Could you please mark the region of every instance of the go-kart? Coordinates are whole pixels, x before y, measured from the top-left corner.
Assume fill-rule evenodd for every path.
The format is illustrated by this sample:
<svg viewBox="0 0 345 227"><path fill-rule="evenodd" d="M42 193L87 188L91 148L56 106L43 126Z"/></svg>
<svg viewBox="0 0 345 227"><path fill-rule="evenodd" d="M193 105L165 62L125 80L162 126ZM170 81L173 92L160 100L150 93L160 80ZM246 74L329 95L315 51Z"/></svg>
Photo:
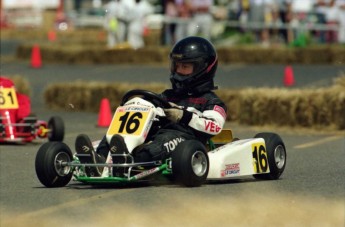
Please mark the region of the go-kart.
<svg viewBox="0 0 345 227"><path fill-rule="evenodd" d="M50 118L48 122L43 120L38 120L34 114L24 118L22 122L12 123L10 116L5 114L5 115L0 116L0 143L27 143L37 139L46 139L46 138L50 141L63 141L64 135L64 123L62 119L58 116L54 116Z"/></svg>
<svg viewBox="0 0 345 227"><path fill-rule="evenodd" d="M36 116L31 113L30 115L18 120L16 112L19 110L20 106L18 102L17 95L14 85L8 79L10 86L4 87L6 86L0 86L0 143L25 143L33 141L34 139L38 139L47 138L51 141L62 141L64 136L64 122L60 117L56 116L51 117L48 122L42 120L38 120Z"/></svg>
<svg viewBox="0 0 345 227"><path fill-rule="evenodd" d="M154 178L154 174L160 174L176 182L188 187L200 186L207 181L213 181L252 176L257 179L277 180L285 170L286 160L286 151L285 146L280 136L274 133L258 133L254 138L242 139L234 139L231 130L224 130L205 144L195 140L186 140L177 145L171 156L165 160L135 163L131 154L134 148L142 144L150 131L156 128L155 124L165 117L163 108L167 108L171 105L155 93L143 90L132 90L125 94L119 107L117 108L106 134L108 141L113 134L121 134L124 138L130 154L125 154L127 163L113 164L112 159L113 154L109 153L105 163L80 163L77 153L73 154L71 150L64 142L47 142L40 147L36 155L35 166L37 177L42 184L47 187L62 187L68 184L72 178L76 181L88 184L119 183L125 183L143 181ZM91 167L103 167L102 176L88 176L84 168ZM113 176L112 168L126 168L126 174L122 177ZM95 141L93 146L97 148L99 142Z"/></svg>

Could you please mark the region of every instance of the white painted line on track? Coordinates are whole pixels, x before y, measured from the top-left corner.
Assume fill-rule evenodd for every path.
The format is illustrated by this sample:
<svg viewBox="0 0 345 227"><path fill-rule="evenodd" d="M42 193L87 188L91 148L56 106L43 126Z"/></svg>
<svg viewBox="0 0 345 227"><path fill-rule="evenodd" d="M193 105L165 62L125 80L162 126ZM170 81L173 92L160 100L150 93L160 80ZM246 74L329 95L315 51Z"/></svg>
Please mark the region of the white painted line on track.
<svg viewBox="0 0 345 227"><path fill-rule="evenodd" d="M326 138L311 142L294 146L295 149L301 149L311 147L322 144L343 138L344 140L344 137L342 136L337 135L337 136L326 137Z"/></svg>

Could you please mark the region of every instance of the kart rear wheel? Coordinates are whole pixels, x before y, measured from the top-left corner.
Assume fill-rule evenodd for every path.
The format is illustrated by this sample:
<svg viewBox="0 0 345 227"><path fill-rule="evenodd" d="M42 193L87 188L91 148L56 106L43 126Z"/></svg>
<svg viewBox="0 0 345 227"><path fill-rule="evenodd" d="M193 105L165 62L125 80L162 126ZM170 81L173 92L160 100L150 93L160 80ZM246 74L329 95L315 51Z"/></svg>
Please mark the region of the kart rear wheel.
<svg viewBox="0 0 345 227"><path fill-rule="evenodd" d="M204 145L198 141L194 140L188 140L179 144L176 148L172 153L172 170L174 179L179 183L185 186L190 187L197 187L202 185L206 180L208 174L209 168L209 162L208 155L206 149Z"/></svg>
<svg viewBox="0 0 345 227"><path fill-rule="evenodd" d="M48 122L48 127L49 131L48 136L49 141L59 141L59 142L63 141L64 135L64 123L62 119L58 116L55 116L51 118L50 119Z"/></svg>
<svg viewBox="0 0 345 227"><path fill-rule="evenodd" d="M254 137L257 138L263 138L265 141L268 158L268 162L270 171L270 173L264 174L258 174L252 176L256 179L269 180L274 180L279 179L285 168L286 164L286 149L284 143L279 135L274 133L259 133Z"/></svg>
<svg viewBox="0 0 345 227"><path fill-rule="evenodd" d="M47 187L51 188L52 187L62 187L68 184L72 177L72 171L71 167L63 164L64 163L71 162L72 158L72 153L70 149L66 144L59 142L47 142L40 147L36 155L35 164L36 174L40 182Z"/></svg>

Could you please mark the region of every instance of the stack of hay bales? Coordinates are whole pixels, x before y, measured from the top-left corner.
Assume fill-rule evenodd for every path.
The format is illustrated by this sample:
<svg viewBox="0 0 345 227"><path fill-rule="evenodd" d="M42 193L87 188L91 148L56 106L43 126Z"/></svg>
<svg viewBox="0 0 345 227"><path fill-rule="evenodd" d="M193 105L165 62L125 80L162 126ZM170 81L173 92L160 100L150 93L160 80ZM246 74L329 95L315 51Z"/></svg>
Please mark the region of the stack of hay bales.
<svg viewBox="0 0 345 227"><path fill-rule="evenodd" d="M319 128L327 127L339 129L345 129L345 89L341 90L334 87L330 88L324 88L309 90L301 90L297 89L293 90L265 88L255 89L244 89L238 92L235 99L231 99L226 103L230 110L229 116L229 120L236 121L243 124L254 125L268 125L291 126L297 126ZM229 93L224 96L230 97ZM230 95L234 97L234 93Z"/></svg>
<svg viewBox="0 0 345 227"><path fill-rule="evenodd" d="M65 63L85 63L92 64L105 63L118 64L138 63L167 64L168 58L170 47L156 46L149 46L136 50L129 48L121 48L107 49L104 44L99 44L91 45L80 43L75 43L62 42L58 43L46 43L41 44L41 52L46 62ZM250 47L229 47L217 49L220 63L225 64L241 63L254 64L284 64L288 63L307 64L343 64L345 61L345 48L341 46L323 46L311 47L300 49L295 49L286 47L274 48L258 48L254 46ZM17 58L22 59L30 59L30 55L33 44L26 43L19 46L16 53Z"/></svg>
<svg viewBox="0 0 345 227"><path fill-rule="evenodd" d="M250 125L270 125L313 128L318 129L326 128L340 130L345 130L345 75L335 78L334 83L331 87L314 89L299 89L257 88L235 89L228 90L222 89L216 91L228 107L228 113L227 120L233 122ZM78 111L97 112L102 98L109 98L113 111L119 105L124 94L128 91L134 89L142 89L159 93L168 88L167 85L158 83L146 84L113 83L76 81L72 83L58 83L49 85L44 92L44 99L47 107L54 110L71 111ZM10 76L16 86L17 91L28 95L32 94L29 82L24 77L18 76Z"/></svg>
<svg viewBox="0 0 345 227"><path fill-rule="evenodd" d="M56 110L73 111L81 111L98 112L100 101L104 98L110 99L110 104L113 110L120 104L123 96L127 91L135 89L143 89L152 91L158 93L166 89L166 86L162 84L149 84L145 85L141 84L115 83L97 82L74 81L76 82L65 84L67 83L61 83L53 84L47 87L44 93L45 102L49 108Z"/></svg>
<svg viewBox="0 0 345 227"><path fill-rule="evenodd" d="M257 125L299 126L317 128L330 128L342 130L345 129L345 75L336 79L334 85L328 88L308 89L294 89L262 88L252 88L233 90L220 89L216 92L224 101L228 107L228 121L235 121L242 124ZM162 84L150 84L146 85L138 84L113 84L97 82L87 82L77 81L77 82L65 84L54 84L49 86L44 93L45 101L49 108L56 109L74 111L90 111L94 112L98 111L101 98L109 98L111 105L114 109L120 104L122 96L128 91L134 89L144 89L159 93L168 87ZM71 105L75 109L70 109Z"/></svg>

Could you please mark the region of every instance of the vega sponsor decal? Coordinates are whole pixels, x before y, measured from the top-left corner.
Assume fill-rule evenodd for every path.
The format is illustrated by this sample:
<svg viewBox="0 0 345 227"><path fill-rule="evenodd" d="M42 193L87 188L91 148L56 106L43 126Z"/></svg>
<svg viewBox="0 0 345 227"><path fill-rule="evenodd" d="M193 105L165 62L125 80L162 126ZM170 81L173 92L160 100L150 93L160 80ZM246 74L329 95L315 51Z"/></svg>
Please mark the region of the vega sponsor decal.
<svg viewBox="0 0 345 227"><path fill-rule="evenodd" d="M217 133L221 130L221 126L220 128L218 125L211 121L205 121L205 130L210 132Z"/></svg>
<svg viewBox="0 0 345 227"><path fill-rule="evenodd" d="M171 151L175 150L176 146L183 141L184 141L184 139L180 137L181 138L176 138L167 142L162 145L166 148L167 152L171 152Z"/></svg>
<svg viewBox="0 0 345 227"><path fill-rule="evenodd" d="M233 163L235 164L230 164L226 165L224 170L221 170L221 177L225 177L231 175L239 175L240 173L240 163Z"/></svg>

